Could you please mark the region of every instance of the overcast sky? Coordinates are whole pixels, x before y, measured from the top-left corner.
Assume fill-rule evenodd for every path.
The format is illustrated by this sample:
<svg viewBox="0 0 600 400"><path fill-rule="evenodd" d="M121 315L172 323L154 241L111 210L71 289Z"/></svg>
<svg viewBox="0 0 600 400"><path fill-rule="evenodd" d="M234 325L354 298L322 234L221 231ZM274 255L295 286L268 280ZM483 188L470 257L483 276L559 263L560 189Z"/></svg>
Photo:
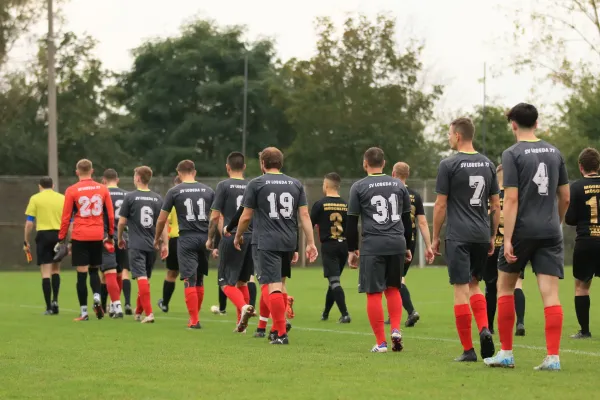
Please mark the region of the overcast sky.
<svg viewBox="0 0 600 400"><path fill-rule="evenodd" d="M193 0L69 0L62 10L68 24L63 28L78 33L88 32L99 41L97 53L108 69L119 70L130 68L132 60L130 50L138 46L146 39L177 34L181 24L196 16L210 18L223 25L242 24L249 26L249 39L267 36L276 39L278 56L285 60L291 57L308 58L314 53L315 36L312 22L319 16L330 16L337 22L341 22L348 13L362 12L374 17L379 11L394 16L398 23L398 40L401 42L410 36L425 41L424 65L427 71L425 80L431 84L440 83L446 85L446 94L435 110L438 116L449 117L457 110L470 110L473 106L482 102L483 90L480 80L485 60L491 69L503 71L502 77L488 79L488 99L508 106L530 98L530 90L534 84L531 73L515 76L504 64L511 53L507 50L512 34L512 20L498 6L498 0L305 0L297 3L278 0L256 0L252 1L232 0L203 1ZM35 48L23 45L13 52L15 62L22 59ZM558 98L559 94L552 92L544 96L545 100ZM503 7L508 8L513 0L501 1Z"/></svg>

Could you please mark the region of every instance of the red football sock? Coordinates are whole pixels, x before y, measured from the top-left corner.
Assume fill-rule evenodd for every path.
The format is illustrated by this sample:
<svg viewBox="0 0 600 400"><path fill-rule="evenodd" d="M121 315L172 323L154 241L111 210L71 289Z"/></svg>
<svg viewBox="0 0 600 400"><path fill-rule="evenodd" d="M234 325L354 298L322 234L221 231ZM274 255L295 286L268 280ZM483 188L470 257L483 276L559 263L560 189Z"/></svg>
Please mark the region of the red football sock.
<svg viewBox="0 0 600 400"><path fill-rule="evenodd" d="M563 310L561 305L557 305L555 306L545 307L544 311L545 319L545 331L547 351L547 355L559 355L560 344L563 321Z"/></svg>
<svg viewBox="0 0 600 400"><path fill-rule="evenodd" d="M516 318L515 313L515 304L514 295L506 295L498 298L497 321L499 336L502 350L513 350L513 330Z"/></svg>
<svg viewBox="0 0 600 400"><path fill-rule="evenodd" d="M283 300L287 311L288 301L288 294L282 292Z"/></svg>
<svg viewBox="0 0 600 400"><path fill-rule="evenodd" d="M455 321L457 330L461 343L465 352L466 351L473 349L472 334L471 330L472 322L472 317L471 310L468 304L454 305Z"/></svg>
<svg viewBox="0 0 600 400"><path fill-rule="evenodd" d="M242 285L244 286L239 287L239 289L243 296L244 301L244 305L249 304L250 304L250 295L249 290L247 285Z"/></svg>
<svg viewBox="0 0 600 400"><path fill-rule="evenodd" d="M107 290L110 296L111 302L120 301L120 292L117 281L117 274L115 273L107 273L109 274L105 274L105 280L107 288Z"/></svg>
<svg viewBox="0 0 600 400"><path fill-rule="evenodd" d="M189 325L195 325L198 321L198 297L196 287L188 287L184 289L185 299L186 304L190 318Z"/></svg>
<svg viewBox="0 0 600 400"><path fill-rule="evenodd" d="M142 305L141 296L139 289L138 288L138 293L136 301L136 308L135 313L137 314L141 314L143 313L143 309Z"/></svg>
<svg viewBox="0 0 600 400"><path fill-rule="evenodd" d="M117 282L119 289L119 296L122 291L123 287L123 282L122 275L121 273L117 273Z"/></svg>
<svg viewBox="0 0 600 400"><path fill-rule="evenodd" d="M485 297L483 294L476 294L470 297L470 303L473 314L478 328L478 332L481 332L483 328L488 328L487 305Z"/></svg>
<svg viewBox="0 0 600 400"><path fill-rule="evenodd" d="M152 314L152 309L149 284L147 279L138 279L138 290L140 294L140 301L146 316Z"/></svg>
<svg viewBox="0 0 600 400"><path fill-rule="evenodd" d="M222 290L225 294L232 302L235 305L237 313L237 323L239 323L241 315L241 311L242 307L246 304L244 300L244 296L239 288L232 286L226 285L228 286L222 286Z"/></svg>
<svg viewBox="0 0 600 400"><path fill-rule="evenodd" d="M386 341L385 336L384 318L384 314L382 304L382 293L380 292L378 293L367 293L367 311L368 317L378 345Z"/></svg>
<svg viewBox="0 0 600 400"><path fill-rule="evenodd" d="M269 298L268 289L268 285L263 285L261 286L260 309L259 307L260 318L258 324L258 329L266 329L268 321L270 314L270 310L268 304L268 296Z"/></svg>
<svg viewBox="0 0 600 400"><path fill-rule="evenodd" d="M387 301L387 306L390 319L390 327L393 331L395 329L400 330L401 319L402 315L402 301L399 290L400 289L391 287L384 291L385 296Z"/></svg>
<svg viewBox="0 0 600 400"><path fill-rule="evenodd" d="M204 297L204 286L196 286L196 290L198 299L198 312L202 311L201 310L202 305Z"/></svg>
<svg viewBox="0 0 600 400"><path fill-rule="evenodd" d="M283 296L281 292L274 292L269 295L269 301L272 319L273 319L273 328L277 331L279 336L283 336L286 332L286 323L285 314L286 308L285 304L283 300Z"/></svg>

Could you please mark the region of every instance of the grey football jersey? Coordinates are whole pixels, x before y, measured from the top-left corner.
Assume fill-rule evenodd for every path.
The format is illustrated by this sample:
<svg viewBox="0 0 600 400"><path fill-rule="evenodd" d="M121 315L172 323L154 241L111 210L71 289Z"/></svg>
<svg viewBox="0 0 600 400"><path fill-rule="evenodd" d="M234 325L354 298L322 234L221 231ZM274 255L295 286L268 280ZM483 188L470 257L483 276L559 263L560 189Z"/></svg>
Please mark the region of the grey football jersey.
<svg viewBox="0 0 600 400"><path fill-rule="evenodd" d="M517 217L513 237L539 239L562 237L562 232L558 212L557 191L559 186L568 184L568 176L564 160L558 149L543 140L536 141L520 141L503 152L502 161L504 174L503 183L505 189L512 187L518 188L518 206Z"/></svg>
<svg viewBox="0 0 600 400"><path fill-rule="evenodd" d="M402 245L404 241L404 228L401 217L403 213L411 213L411 204L408 189L399 179L383 174L376 174L368 176L353 184L350 190L348 210L349 215L360 216L362 229L361 255L391 255L400 253L406 250L406 244Z"/></svg>
<svg viewBox="0 0 600 400"><path fill-rule="evenodd" d="M243 207L253 209L256 218L254 227L259 250L282 251L295 251L297 247L298 228L297 213L299 207L307 206L307 199L303 186L299 181L284 174L277 174L267 173L249 182L243 202Z"/></svg>
<svg viewBox="0 0 600 400"><path fill-rule="evenodd" d="M125 196L128 192L118 187L113 186L108 188L112 202L115 213L115 225L114 238L117 239L117 231L116 226L119 220L121 207L123 203ZM108 233L108 216L104 213L105 229L105 235L109 234Z"/></svg>
<svg viewBox="0 0 600 400"><path fill-rule="evenodd" d="M436 185L436 193L447 196L447 220L446 239L451 240L472 243L485 243L490 241L490 221L488 211L488 202L490 197L500 192L496 176L496 169L494 165L488 158L481 154L460 152L441 161L438 170Z"/></svg>
<svg viewBox="0 0 600 400"><path fill-rule="evenodd" d="M157 220L161 210L162 202L161 196L154 192L143 190L136 190L127 194L123 201L120 212L121 217L127 218L127 226L129 234L128 248L146 251L153 251Z"/></svg>
<svg viewBox="0 0 600 400"><path fill-rule="evenodd" d="M242 204L244 195L248 182L247 180L243 179L230 178L218 183L215 192L214 200L211 207L212 210L218 211L223 215L224 221L224 226L228 225L235 215L238 209ZM252 220L247 232L248 233L252 233Z"/></svg>
<svg viewBox="0 0 600 400"><path fill-rule="evenodd" d="M207 235L208 231L209 217L210 207L214 200L214 191L207 185L195 181L193 182L184 182L170 189L166 194L163 205L162 210L169 212L175 207L179 228L180 236L191 234L198 234Z"/></svg>

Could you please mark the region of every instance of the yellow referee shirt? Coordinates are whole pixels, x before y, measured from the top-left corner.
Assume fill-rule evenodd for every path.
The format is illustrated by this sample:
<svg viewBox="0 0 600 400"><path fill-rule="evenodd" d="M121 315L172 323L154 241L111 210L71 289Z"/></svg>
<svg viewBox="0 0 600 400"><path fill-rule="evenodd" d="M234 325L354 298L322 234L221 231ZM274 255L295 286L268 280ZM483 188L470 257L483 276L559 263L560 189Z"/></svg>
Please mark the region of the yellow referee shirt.
<svg viewBox="0 0 600 400"><path fill-rule="evenodd" d="M61 224L61 219L65 197L64 195L54 191L53 189L46 189L36 194L31 197L25 213L29 217L33 217L36 221L36 231L60 230Z"/></svg>
<svg viewBox="0 0 600 400"><path fill-rule="evenodd" d="M176 211L173 207L169 215L169 238L175 238L179 237L179 229Z"/></svg>

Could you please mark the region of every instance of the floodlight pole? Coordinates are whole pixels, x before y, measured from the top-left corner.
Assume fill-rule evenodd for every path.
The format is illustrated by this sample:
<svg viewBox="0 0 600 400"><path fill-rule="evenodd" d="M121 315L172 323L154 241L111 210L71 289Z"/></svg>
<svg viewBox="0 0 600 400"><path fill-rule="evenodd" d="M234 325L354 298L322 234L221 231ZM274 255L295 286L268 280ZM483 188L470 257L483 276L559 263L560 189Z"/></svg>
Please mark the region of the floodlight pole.
<svg viewBox="0 0 600 400"><path fill-rule="evenodd" d="M47 37L48 59L48 123L48 175L52 178L56 190L59 190L58 163L57 132L57 107L56 92L55 69L55 58L54 23L53 0L48 0L48 33Z"/></svg>
<svg viewBox="0 0 600 400"><path fill-rule="evenodd" d="M246 141L247 131L246 133L247 127L247 114L248 80L248 56L246 53L244 61L244 80L243 103L243 112L242 143L242 154L246 157Z"/></svg>

